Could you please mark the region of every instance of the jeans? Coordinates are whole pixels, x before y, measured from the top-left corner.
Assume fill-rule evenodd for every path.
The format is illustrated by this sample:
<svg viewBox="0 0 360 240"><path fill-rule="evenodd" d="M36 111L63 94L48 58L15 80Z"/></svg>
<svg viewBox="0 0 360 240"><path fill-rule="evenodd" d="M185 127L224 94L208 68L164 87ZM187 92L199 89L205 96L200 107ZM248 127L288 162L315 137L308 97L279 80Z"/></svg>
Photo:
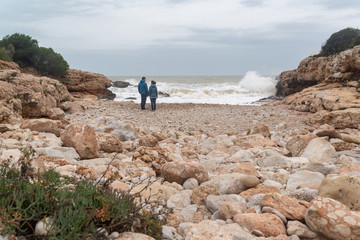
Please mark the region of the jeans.
<svg viewBox="0 0 360 240"><path fill-rule="evenodd" d="M156 110L156 98L150 98L151 104L151 108L153 111Z"/></svg>
<svg viewBox="0 0 360 240"><path fill-rule="evenodd" d="M147 94L141 94L141 109L144 110L145 108L146 101L147 97Z"/></svg>

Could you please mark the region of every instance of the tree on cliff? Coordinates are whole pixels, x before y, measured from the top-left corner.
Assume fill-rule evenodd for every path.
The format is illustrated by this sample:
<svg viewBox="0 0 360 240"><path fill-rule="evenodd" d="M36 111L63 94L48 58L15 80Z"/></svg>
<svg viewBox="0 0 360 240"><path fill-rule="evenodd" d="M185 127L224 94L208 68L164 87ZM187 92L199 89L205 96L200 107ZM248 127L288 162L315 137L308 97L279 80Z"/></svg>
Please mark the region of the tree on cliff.
<svg viewBox="0 0 360 240"><path fill-rule="evenodd" d="M38 47L38 41L24 34L14 33L16 34L5 36L0 42L0 47L13 61L18 63L21 67L33 67L41 73L46 75L57 76L64 76L69 68L68 64L61 55L55 52L50 48Z"/></svg>
<svg viewBox="0 0 360 240"><path fill-rule="evenodd" d="M348 28L341 30L331 35L330 37L322 47L321 51L319 55L322 56L328 56L334 54L340 53L340 52L354 47L355 46L360 44L360 31L359 29L351 28Z"/></svg>

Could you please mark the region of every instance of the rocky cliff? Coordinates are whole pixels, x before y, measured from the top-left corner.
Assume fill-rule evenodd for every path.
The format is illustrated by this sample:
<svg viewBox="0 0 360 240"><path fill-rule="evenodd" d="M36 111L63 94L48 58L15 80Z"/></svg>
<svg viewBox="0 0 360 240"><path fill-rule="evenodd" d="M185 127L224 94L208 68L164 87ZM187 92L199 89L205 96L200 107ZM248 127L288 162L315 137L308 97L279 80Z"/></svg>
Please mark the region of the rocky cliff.
<svg viewBox="0 0 360 240"><path fill-rule="evenodd" d="M57 80L46 77L38 77L28 74L21 73L19 70L9 69L5 70L0 70L0 123L10 123L19 122L22 117L29 118L48 117L54 119L61 119L64 117L64 113L61 108L65 109L62 105L71 100L72 98L71 94L67 91L66 87Z"/></svg>
<svg viewBox="0 0 360 240"><path fill-rule="evenodd" d="M360 79L360 45L353 48L342 52L338 54L325 57L309 57L301 61L297 69L289 71L281 72L280 79L276 87L278 96L286 96L300 91L306 88L323 82L328 83L335 83L333 82L344 83Z"/></svg>

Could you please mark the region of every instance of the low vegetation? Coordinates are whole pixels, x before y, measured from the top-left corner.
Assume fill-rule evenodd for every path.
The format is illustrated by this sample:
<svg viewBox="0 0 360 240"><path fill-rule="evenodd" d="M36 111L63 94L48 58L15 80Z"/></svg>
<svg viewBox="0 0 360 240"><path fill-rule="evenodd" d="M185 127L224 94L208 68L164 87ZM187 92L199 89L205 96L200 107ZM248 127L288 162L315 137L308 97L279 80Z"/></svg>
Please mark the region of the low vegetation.
<svg viewBox="0 0 360 240"><path fill-rule="evenodd" d="M322 46L319 56L327 56L339 53L342 51L352 48L357 45L360 45L360 31L359 29L351 28L347 28L342 30L341 30L331 35L329 39Z"/></svg>
<svg viewBox="0 0 360 240"><path fill-rule="evenodd" d="M68 64L60 54L55 52L52 48L39 47L37 40L33 39L29 36L24 34L15 33L15 34L5 36L0 42L0 59L7 61L11 60L17 63L22 67L33 67L42 74L51 76L60 77L64 76L69 68Z"/></svg>
<svg viewBox="0 0 360 240"><path fill-rule="evenodd" d="M149 210L145 210L145 206L138 204L133 196L127 193L114 192L107 188L87 180L78 180L63 177L53 171L49 171L39 174L33 174L34 171L30 168L31 151L23 149L24 157L21 161L21 167L17 169L10 167L10 162L2 164L0 168L0 235L8 235L10 239L23 236L29 239L105 239L104 233L131 231L144 233L157 239L161 239L163 222L158 215ZM47 234L43 235L35 234L35 227L40 220L46 225Z"/></svg>

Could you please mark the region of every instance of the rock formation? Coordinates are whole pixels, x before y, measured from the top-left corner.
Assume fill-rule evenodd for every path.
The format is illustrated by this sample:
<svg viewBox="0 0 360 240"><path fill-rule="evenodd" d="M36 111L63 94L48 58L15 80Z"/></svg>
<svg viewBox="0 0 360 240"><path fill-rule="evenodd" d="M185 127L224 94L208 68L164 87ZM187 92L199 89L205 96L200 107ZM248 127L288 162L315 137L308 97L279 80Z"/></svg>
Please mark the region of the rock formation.
<svg viewBox="0 0 360 240"><path fill-rule="evenodd" d="M325 57L317 57L311 56L301 61L297 69L280 73L280 79L276 87L278 96L286 96L300 91L306 88L323 82L330 83L344 83L356 80L360 77L360 46L356 46L353 48L342 52L338 54Z"/></svg>
<svg viewBox="0 0 360 240"><path fill-rule="evenodd" d="M107 88L111 87L111 82L108 78L101 74L88 72L74 69L69 69L66 74L65 78L61 78L59 79L67 88L70 92L86 92L92 94L96 96L100 99L107 99L112 100L117 96L109 90Z"/></svg>

